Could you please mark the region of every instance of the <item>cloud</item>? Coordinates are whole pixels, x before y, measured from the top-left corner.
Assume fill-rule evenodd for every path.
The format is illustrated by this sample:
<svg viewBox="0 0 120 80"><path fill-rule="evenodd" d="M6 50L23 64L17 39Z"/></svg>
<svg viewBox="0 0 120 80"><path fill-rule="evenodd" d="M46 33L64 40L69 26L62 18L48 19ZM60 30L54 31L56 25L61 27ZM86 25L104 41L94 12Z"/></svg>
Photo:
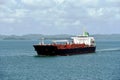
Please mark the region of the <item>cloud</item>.
<svg viewBox="0 0 120 80"><path fill-rule="evenodd" d="M105 0L108 2L116 2L114 3L120 2L120 0Z"/></svg>
<svg viewBox="0 0 120 80"><path fill-rule="evenodd" d="M16 20L11 16L14 11L14 10L13 6L14 8L17 4L18 3L14 0L8 0L10 1L5 0L1 0L1 2L3 2L0 6L0 19L1 17L0 22L5 22L12 23Z"/></svg>
<svg viewBox="0 0 120 80"><path fill-rule="evenodd" d="M0 0L0 5L10 6L8 7L10 7L18 4L16 0Z"/></svg>
<svg viewBox="0 0 120 80"><path fill-rule="evenodd" d="M32 5L38 5L39 2L41 2L41 0L35 0L37 1L31 0L21 0L21 2L25 3L23 4Z"/></svg>
<svg viewBox="0 0 120 80"><path fill-rule="evenodd" d="M10 0L10 1L12 4L13 6L13 4L16 5L18 4L16 0Z"/></svg>
<svg viewBox="0 0 120 80"><path fill-rule="evenodd" d="M8 5L4 5L3 10L1 12L0 16L4 16L5 18L5 16L17 19L19 18L24 19L24 18L28 18L28 17L33 19L36 20L41 21L41 20L45 21L45 20L49 21L52 20L51 22L55 20L56 21L58 20L59 22L59 19L63 19L67 21L68 19L68 23L71 18L73 22L80 19L81 21L81 18L90 17L97 18L97 19L101 17L102 16L112 15L112 16L117 14L117 16L119 12L119 8L113 7L109 7L111 8L107 7L99 6L98 7L100 0L50 0L52 1L46 0L23 0L19 1L22 3L17 3L19 2L15 0L11 0L5 3ZM111 2L118 2L117 0L113 1L115 0L106 0L106 2L110 3ZM37 7L33 9L32 9L31 6ZM21 8L20 6L18 7L17 5L21 5ZM59 6L56 4L60 4ZM102 2L103 4L104 2L104 1ZM11 3L11 7L10 5ZM13 8L14 7L16 8Z"/></svg>
<svg viewBox="0 0 120 80"><path fill-rule="evenodd" d="M10 23L14 23L15 21L15 19L13 18L2 18L1 20L0 18L0 22L2 22L7 23L5 22Z"/></svg>
<svg viewBox="0 0 120 80"><path fill-rule="evenodd" d="M33 7L37 8L35 7L40 8L42 8L40 9L45 8L53 7L55 2L52 0L21 0L21 3L25 5L26 6Z"/></svg>
<svg viewBox="0 0 120 80"><path fill-rule="evenodd" d="M93 7L97 6L98 2L100 1L98 0L66 0L66 3L71 6L71 5L77 7Z"/></svg>
<svg viewBox="0 0 120 80"><path fill-rule="evenodd" d="M62 4L66 1L64 0L54 0L55 2L59 4Z"/></svg>
<svg viewBox="0 0 120 80"><path fill-rule="evenodd" d="M12 21L12 23L15 22L20 21L20 19L22 19L23 17L23 19L27 17L29 12L29 10L25 9L15 9L13 10L7 7L3 6L2 8L1 6L0 16L1 20L0 21L5 22L11 23Z"/></svg>
<svg viewBox="0 0 120 80"><path fill-rule="evenodd" d="M120 7L118 4L120 1L118 0L103 0L105 1L99 0L1 0L0 3L0 23L5 23L6 26L7 24L15 25L15 24L19 27L23 28L20 26L27 25L24 27L32 27L28 29L30 29L34 26L37 28L37 32L39 29L44 31L42 27L40 26L44 26L45 29L57 29L60 33L60 30L65 30L69 32L68 29L73 29L73 30L77 29L78 30L82 27L80 26L85 26L89 28L89 26L93 26L96 30L97 28L95 27L99 25L98 24L102 26L107 26L108 24L106 23L112 23L116 21L117 23L120 19ZM41 27L37 27L38 26L39 26ZM33 30L29 30L31 31ZM72 32L71 30L70 32Z"/></svg>
<svg viewBox="0 0 120 80"><path fill-rule="evenodd" d="M120 14L119 13L115 15L115 18L119 20L120 20Z"/></svg>
<svg viewBox="0 0 120 80"><path fill-rule="evenodd" d="M29 12L29 10L25 9L17 9L13 12L16 12L12 14L14 15L12 15L13 17L22 18L28 16Z"/></svg>
<svg viewBox="0 0 120 80"><path fill-rule="evenodd" d="M108 7L120 7L119 3L120 5L120 0L106 0L105 3L107 6Z"/></svg>
<svg viewBox="0 0 120 80"><path fill-rule="evenodd" d="M120 14L120 9L115 7L103 7L105 8L101 7L103 8L88 8L87 10L89 18L90 17L95 19L99 19L108 20L109 22L109 19L114 19L115 20L120 18L115 16L119 14Z"/></svg>
<svg viewBox="0 0 120 80"><path fill-rule="evenodd" d="M104 14L103 10L105 9L102 8L98 9L94 8L88 8L88 15L92 17L99 17L103 15Z"/></svg>
<svg viewBox="0 0 120 80"><path fill-rule="evenodd" d="M84 5L97 5L99 0L80 0L80 4L81 3Z"/></svg>
<svg viewBox="0 0 120 80"><path fill-rule="evenodd" d="M0 0L0 5L4 4L4 1L2 0Z"/></svg>

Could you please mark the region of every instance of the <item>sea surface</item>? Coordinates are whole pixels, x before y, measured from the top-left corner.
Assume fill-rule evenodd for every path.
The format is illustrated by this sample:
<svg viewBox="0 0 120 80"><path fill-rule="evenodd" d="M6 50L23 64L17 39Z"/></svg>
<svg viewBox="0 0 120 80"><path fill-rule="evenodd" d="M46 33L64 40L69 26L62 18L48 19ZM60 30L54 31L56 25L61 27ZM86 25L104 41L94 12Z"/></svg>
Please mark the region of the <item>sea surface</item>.
<svg viewBox="0 0 120 80"><path fill-rule="evenodd" d="M31 40L7 40L9 41L1 40L0 43L0 80L120 80L120 41L116 41L107 39L105 40L100 40L96 41L97 49L96 48L96 53L88 54L77 55L69 56L54 56L48 57L50 56L42 57L38 57L36 52L34 51L33 44L35 44L39 43L39 41Z"/></svg>

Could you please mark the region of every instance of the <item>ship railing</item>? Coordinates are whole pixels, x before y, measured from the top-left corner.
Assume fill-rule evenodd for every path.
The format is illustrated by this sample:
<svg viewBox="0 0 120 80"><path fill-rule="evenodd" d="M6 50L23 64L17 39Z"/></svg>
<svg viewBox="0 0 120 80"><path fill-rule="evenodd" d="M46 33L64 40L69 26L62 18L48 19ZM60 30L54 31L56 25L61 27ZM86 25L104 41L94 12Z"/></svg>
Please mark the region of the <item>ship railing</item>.
<svg viewBox="0 0 120 80"><path fill-rule="evenodd" d="M53 44L69 44L70 43L69 40L53 40L53 42L52 40Z"/></svg>

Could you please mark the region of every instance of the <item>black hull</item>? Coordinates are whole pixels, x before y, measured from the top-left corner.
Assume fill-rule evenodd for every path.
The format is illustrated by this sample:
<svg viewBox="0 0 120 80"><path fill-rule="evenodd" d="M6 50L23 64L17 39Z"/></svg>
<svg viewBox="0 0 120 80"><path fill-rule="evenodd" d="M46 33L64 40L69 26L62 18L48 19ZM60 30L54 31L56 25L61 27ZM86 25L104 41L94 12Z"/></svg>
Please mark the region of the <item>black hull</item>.
<svg viewBox="0 0 120 80"><path fill-rule="evenodd" d="M34 45L35 51L36 51L38 55L51 56L59 55L62 56L70 55L83 54L90 53L94 53L96 48L95 46L88 47L80 48L66 49L57 49L57 47L55 46L44 46L38 45Z"/></svg>

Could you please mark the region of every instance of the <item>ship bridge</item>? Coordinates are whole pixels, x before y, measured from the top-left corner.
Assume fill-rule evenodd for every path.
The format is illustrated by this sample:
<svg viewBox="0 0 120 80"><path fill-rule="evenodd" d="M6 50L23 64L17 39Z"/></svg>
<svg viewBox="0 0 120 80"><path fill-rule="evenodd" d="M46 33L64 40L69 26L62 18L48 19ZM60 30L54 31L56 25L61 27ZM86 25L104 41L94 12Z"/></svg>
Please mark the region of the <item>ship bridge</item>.
<svg viewBox="0 0 120 80"><path fill-rule="evenodd" d="M73 41L73 43L78 44L83 44L91 46L95 46L95 41L94 37L90 37L82 36L83 37L79 36L77 37L72 37Z"/></svg>

